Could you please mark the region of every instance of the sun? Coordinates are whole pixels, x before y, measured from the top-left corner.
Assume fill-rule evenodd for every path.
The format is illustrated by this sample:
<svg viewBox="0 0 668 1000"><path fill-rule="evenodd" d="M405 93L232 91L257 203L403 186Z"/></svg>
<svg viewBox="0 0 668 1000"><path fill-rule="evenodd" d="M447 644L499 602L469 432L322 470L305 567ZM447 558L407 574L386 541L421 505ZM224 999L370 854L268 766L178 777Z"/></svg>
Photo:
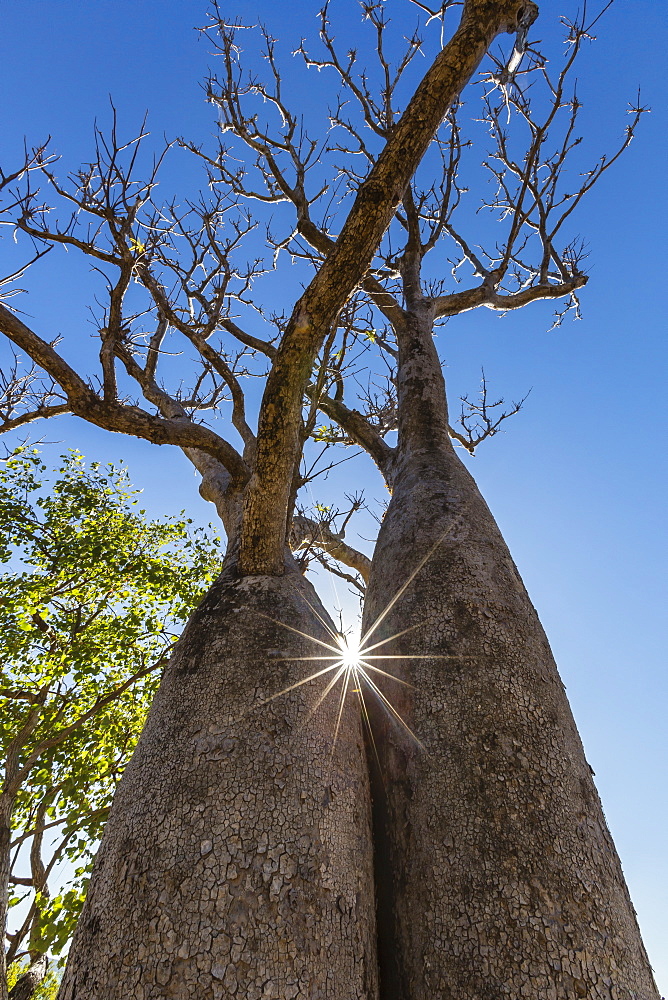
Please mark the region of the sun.
<svg viewBox="0 0 668 1000"><path fill-rule="evenodd" d="M356 696L359 700L363 719L373 743L370 718L365 697L375 698L421 749L426 749L380 687L372 675L411 688L413 684L378 666L378 661L406 660L452 659L449 655L420 654L416 653L394 654L382 652L382 647L400 637L422 627L425 623L419 622L381 640L370 643L371 637L445 539L450 535L452 528L448 528L419 562L363 635L354 629L336 632L302 594L302 597L332 641L328 642L265 615L261 616L317 645L321 651L318 655L279 657L284 661L317 663L319 667L301 679L259 703L258 707L265 705L298 688L319 679L326 680L324 687L308 714L307 719L311 718L331 692L340 684L338 711L333 739L332 752L336 743L344 708L348 695Z"/></svg>
<svg viewBox="0 0 668 1000"><path fill-rule="evenodd" d="M284 661L317 663L320 667L293 684L262 701L260 705L267 704L306 684L323 678L326 682L316 701L310 708L307 719L311 718L334 689L339 685L337 714L332 746L332 753L336 744L345 705L348 695L358 696L365 725L372 731L365 696L375 697L419 746L423 746L373 678L372 674L378 675L404 686L413 687L408 682L383 669L370 661L408 659L414 659L413 655L384 654L380 648L410 629L369 645L366 641L370 636L370 631L362 638L353 630L337 633L312 609L318 619L325 627L332 641L328 642L270 618L274 623L315 643L323 652L308 656L284 656L279 658Z"/></svg>
<svg viewBox="0 0 668 1000"><path fill-rule="evenodd" d="M341 655L341 665L348 671L353 670L359 666L361 662L362 656L359 637L355 637L350 634L342 634L337 637L337 644L339 647Z"/></svg>

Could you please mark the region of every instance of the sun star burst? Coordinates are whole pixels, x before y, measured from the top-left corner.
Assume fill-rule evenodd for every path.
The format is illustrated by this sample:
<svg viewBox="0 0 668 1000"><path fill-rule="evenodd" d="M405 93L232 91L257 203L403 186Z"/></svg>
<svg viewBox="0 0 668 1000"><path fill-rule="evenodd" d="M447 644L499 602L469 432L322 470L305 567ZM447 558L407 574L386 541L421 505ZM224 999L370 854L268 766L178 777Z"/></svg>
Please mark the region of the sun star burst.
<svg viewBox="0 0 668 1000"><path fill-rule="evenodd" d="M365 699L365 694L377 700L419 747L426 749L377 683L372 674L410 688L414 685L377 665L377 661L452 659L449 655L412 653L400 654L383 652L382 647L426 624L419 622L383 639L370 643L371 637L396 604L401 599L412 582L451 532L449 527L415 567L406 580L397 590L362 637L352 629L346 632L336 632L301 593L302 598L330 638L331 643L262 614L275 624L312 642L328 653L308 656L280 656L279 660L293 662L309 662L319 666L306 676L259 703L264 706L294 690L319 679L328 680L308 713L307 720L311 718L334 688L340 683L339 702L333 739L332 754L336 744L345 704L348 694L358 696L364 722L373 741L370 718Z"/></svg>
<svg viewBox="0 0 668 1000"><path fill-rule="evenodd" d="M386 695L371 675L377 675L407 687L413 687L410 683L383 669L372 661L387 660L405 660L430 658L414 654L385 654L379 651L381 647L419 626L414 626L369 645L364 645L364 640L351 631L346 633L335 633L319 614L312 608L318 619L324 626L331 639L331 643L275 620L269 619L276 624L305 638L318 645L324 651L318 655L277 657L281 661L323 664L304 677L261 702L267 704L296 689L321 678L327 678L327 682L306 717L311 718L334 688L340 684L339 700L333 742L335 746L348 693L359 697L365 724L370 728L370 722L364 694L375 697L418 745L422 745Z"/></svg>

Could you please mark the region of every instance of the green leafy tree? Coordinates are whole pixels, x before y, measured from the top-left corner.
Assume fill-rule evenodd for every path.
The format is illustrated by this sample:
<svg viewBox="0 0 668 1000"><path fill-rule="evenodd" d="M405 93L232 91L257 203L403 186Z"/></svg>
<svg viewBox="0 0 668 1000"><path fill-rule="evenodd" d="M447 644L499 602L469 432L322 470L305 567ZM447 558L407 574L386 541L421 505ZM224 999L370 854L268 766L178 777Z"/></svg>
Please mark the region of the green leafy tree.
<svg viewBox="0 0 668 1000"><path fill-rule="evenodd" d="M21 973L11 995L25 997L47 989L45 955L59 955L69 940L81 906L94 853L120 775L138 739L150 701L177 634L218 568L217 540L182 520L147 521L124 469L85 462L76 451L67 455L52 485L37 451L15 453L0 471L0 561L5 564L0 602L0 710L3 721L1 747L5 773L1 812L3 927L8 909L21 904L8 936L7 965L15 967L7 986ZM68 878L65 888L58 887L64 867Z"/></svg>

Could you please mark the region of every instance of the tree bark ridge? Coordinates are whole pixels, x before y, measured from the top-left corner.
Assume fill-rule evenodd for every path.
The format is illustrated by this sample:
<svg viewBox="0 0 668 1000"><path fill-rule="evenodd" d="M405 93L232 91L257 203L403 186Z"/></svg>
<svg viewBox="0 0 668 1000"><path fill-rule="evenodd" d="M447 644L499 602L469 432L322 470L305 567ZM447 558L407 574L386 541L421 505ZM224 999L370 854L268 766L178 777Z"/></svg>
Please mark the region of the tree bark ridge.
<svg viewBox="0 0 668 1000"><path fill-rule="evenodd" d="M352 701L345 705L335 747L333 741L338 702L331 696L310 716L329 675L267 702L275 694L323 666L285 658L318 655L326 651L290 628L332 642L317 616L328 620L313 591L294 570L281 578L237 578L230 572L215 585L191 620L168 667L139 744L117 793L59 996L61 1000L216 1000L231 997L248 1000L327 1000L342 996L355 1000L375 1000L377 995L369 795L360 724Z"/></svg>
<svg viewBox="0 0 668 1000"><path fill-rule="evenodd" d="M434 553L374 634L373 642L419 625L383 648L392 654L427 657L379 663L415 686L411 689L383 686L424 748L413 742L374 707L375 742L379 758L374 781L378 883L386 881L384 908L392 917L381 925L381 1000L515 1000L524 996L537 1000L659 1000L618 860L559 676L539 621L490 512L452 447L437 455L405 456L395 476L393 496L379 535L366 599L364 628L369 628L417 563L416 553Z"/></svg>

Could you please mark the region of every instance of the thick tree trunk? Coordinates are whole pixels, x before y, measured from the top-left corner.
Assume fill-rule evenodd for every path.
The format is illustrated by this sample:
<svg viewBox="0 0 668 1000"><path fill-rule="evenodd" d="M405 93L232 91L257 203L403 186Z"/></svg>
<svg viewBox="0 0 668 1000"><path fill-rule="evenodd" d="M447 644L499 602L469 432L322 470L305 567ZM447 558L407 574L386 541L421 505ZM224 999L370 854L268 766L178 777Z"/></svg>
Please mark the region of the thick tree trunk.
<svg viewBox="0 0 668 1000"><path fill-rule="evenodd" d="M473 480L452 449L441 444L432 450L421 448L396 471L392 501L379 534L365 606L365 628L369 628L426 552L436 549L368 642L414 628L382 649L394 654L419 654L430 659L388 660L380 665L414 684L398 697L396 683L383 686L425 749L421 748L375 706L373 711L377 757L373 790L382 1000L519 1000L522 996L536 1000L657 1000L657 993L618 860L559 676L539 621L497 527Z"/></svg>
<svg viewBox="0 0 668 1000"><path fill-rule="evenodd" d="M283 626L329 641L319 617L327 618L312 588L294 571L282 577L220 578L191 620L168 667L135 754L121 782L102 843L59 997L63 1000L205 1000L374 999L377 995L369 797L362 738L354 699L345 707L336 745L332 748L338 705L331 695L310 718L310 711L329 678L320 678L266 703L262 703L324 664L285 660L281 657L327 655L325 649Z"/></svg>

